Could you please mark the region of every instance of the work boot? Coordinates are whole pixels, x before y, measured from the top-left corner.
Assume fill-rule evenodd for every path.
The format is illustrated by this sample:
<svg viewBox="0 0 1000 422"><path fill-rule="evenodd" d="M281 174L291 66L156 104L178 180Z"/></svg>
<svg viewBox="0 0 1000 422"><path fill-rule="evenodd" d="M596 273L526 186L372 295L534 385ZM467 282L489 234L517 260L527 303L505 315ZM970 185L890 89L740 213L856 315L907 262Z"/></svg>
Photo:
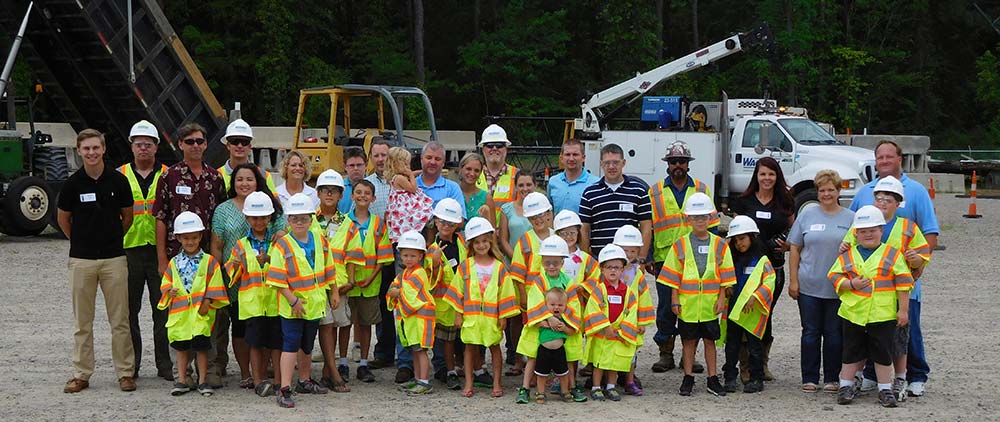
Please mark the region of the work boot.
<svg viewBox="0 0 1000 422"><path fill-rule="evenodd" d="M659 344L659 360L653 364L651 369L655 373L662 373L667 371L676 367L672 352L672 351L667 344Z"/></svg>
<svg viewBox="0 0 1000 422"><path fill-rule="evenodd" d="M751 378L749 370L749 363L748 348L744 341L744 343L740 350L739 357L739 371L740 379L743 384L746 384L750 382Z"/></svg>
<svg viewBox="0 0 1000 422"><path fill-rule="evenodd" d="M770 371L768 366L769 362L769 355L771 350L772 342L768 342L764 345L763 352L763 363L764 381L774 381L774 377Z"/></svg>

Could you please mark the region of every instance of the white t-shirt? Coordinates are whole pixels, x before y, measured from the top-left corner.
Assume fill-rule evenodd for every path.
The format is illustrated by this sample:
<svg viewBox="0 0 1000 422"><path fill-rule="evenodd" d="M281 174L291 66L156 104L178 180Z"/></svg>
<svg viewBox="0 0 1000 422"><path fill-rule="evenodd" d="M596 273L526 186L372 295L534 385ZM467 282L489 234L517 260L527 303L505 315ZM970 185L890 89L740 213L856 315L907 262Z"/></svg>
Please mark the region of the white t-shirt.
<svg viewBox="0 0 1000 422"><path fill-rule="evenodd" d="M567 276L571 280L575 279L579 272L582 265L582 256L583 252L578 247L575 252L571 253L568 257L564 258L564 262L563 271Z"/></svg>
<svg viewBox="0 0 1000 422"><path fill-rule="evenodd" d="M287 204L292 195L288 191L285 183L283 183L277 187L277 192L279 200L283 208L287 208ZM304 183L302 192L311 198L314 204L314 208L318 208L320 203L316 189Z"/></svg>
<svg viewBox="0 0 1000 422"><path fill-rule="evenodd" d="M477 281L480 287L481 293L484 293L489 282L492 277L493 273L494 267L492 263L486 266L483 266L477 263L476 262L475 267L476 273L479 278Z"/></svg>

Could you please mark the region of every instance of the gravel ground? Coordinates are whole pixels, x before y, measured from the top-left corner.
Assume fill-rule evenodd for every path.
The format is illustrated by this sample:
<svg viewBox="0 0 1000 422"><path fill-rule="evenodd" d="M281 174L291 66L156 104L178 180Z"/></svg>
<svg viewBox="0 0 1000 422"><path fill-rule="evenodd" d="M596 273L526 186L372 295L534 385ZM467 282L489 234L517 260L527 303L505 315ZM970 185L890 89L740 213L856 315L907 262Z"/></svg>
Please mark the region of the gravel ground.
<svg viewBox="0 0 1000 422"><path fill-rule="evenodd" d="M937 251L927 273L922 317L927 354L933 369L925 397L910 399L895 410L879 408L874 395L863 396L851 406L836 406L834 395L822 393L808 394L799 391L799 319L793 302L786 294L777 302L771 368L777 378L759 395L737 393L717 399L704 391L705 377L697 377L695 396L686 399L675 394L682 375L678 370L652 375L650 365L657 359L651 331L646 334L646 345L639 353L639 374L646 388L645 397L627 397L620 403L565 404L551 400L547 405L514 405L515 379L504 379L507 395L495 400L482 388L470 400L440 386L433 395L415 398L397 392L392 384L393 370L375 370L377 383L364 385L351 381L352 393L320 396L298 396L296 410L279 409L272 398L263 399L237 387L238 368L232 358L225 387L209 399L191 395L170 397L170 383L155 377L147 310L143 312L144 360L138 391L129 394L118 391L110 358L110 331L99 310L95 326L97 366L90 388L78 394L62 394L62 386L71 375L72 320L66 266L69 243L50 234L32 238L0 237L0 262L9 263L2 285L9 300L0 310L0 350L12 377L0 394L0 414L43 420L78 418L85 420L133 419L213 420L235 415L275 419L391 418L409 420L448 419L464 415L521 420L545 418L581 419L626 414L633 419L666 415L715 420L791 420L849 418L853 420L882 419L886 416L935 420L997 420L999 389L991 376L997 369L1000 351L995 322L1000 318L998 289L991 289L986 280L995 280L995 248L977 243L983 237L1000 237L996 201L980 199L979 211L985 218L974 220L962 218L969 200L940 195L936 204L943 231L940 242L947 249ZM99 294L98 308L104 308Z"/></svg>

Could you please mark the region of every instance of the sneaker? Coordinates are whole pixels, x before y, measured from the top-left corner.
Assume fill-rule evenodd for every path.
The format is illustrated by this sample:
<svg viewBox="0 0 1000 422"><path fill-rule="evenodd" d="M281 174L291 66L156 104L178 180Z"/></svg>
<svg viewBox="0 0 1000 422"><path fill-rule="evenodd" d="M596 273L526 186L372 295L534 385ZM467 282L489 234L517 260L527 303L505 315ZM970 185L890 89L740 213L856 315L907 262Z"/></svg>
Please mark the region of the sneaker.
<svg viewBox="0 0 1000 422"><path fill-rule="evenodd" d="M586 393L583 388L578 386L571 389L570 393L574 402L578 402L578 403L587 401L587 397Z"/></svg>
<svg viewBox="0 0 1000 422"><path fill-rule="evenodd" d="M643 387L642 383L640 379L637 375L633 375L633 381L638 387L638 388L642 389Z"/></svg>
<svg viewBox="0 0 1000 422"><path fill-rule="evenodd" d="M191 390L189 385L179 382L175 382L171 390L170 394L173 396L179 396L185 394Z"/></svg>
<svg viewBox="0 0 1000 422"><path fill-rule="evenodd" d="M458 390L462 388L462 381L457 374L452 373L447 375L446 381L446 385L449 390Z"/></svg>
<svg viewBox="0 0 1000 422"><path fill-rule="evenodd" d="M428 383L419 382L415 382L413 387L407 390L407 395L418 395L429 394L434 391L433 387Z"/></svg>
<svg viewBox="0 0 1000 422"><path fill-rule="evenodd" d="M67 382L64 387L64 393L76 393L81 391L89 387L89 381L77 378L73 378Z"/></svg>
<svg viewBox="0 0 1000 422"><path fill-rule="evenodd" d="M890 389L884 389L879 391L879 402L883 407L892 408L897 407L898 405L894 392Z"/></svg>
<svg viewBox="0 0 1000 422"><path fill-rule="evenodd" d="M522 387L518 389L518 392L514 403L521 404L526 404L530 402L530 395L528 389Z"/></svg>
<svg viewBox="0 0 1000 422"><path fill-rule="evenodd" d="M407 392L415 387L417 383L415 380L411 380L403 383L401 383L397 385L397 389L402 392Z"/></svg>
<svg viewBox="0 0 1000 422"><path fill-rule="evenodd" d="M616 402L621 401L622 397L621 395L616 388L614 388L606 390L606 396L609 400L614 401Z"/></svg>
<svg viewBox="0 0 1000 422"><path fill-rule="evenodd" d="M724 386L724 390L728 393L734 393L738 391L739 387L739 382L737 377L732 379L726 380Z"/></svg>
<svg viewBox="0 0 1000 422"><path fill-rule="evenodd" d="M487 372L478 375L474 375L474 386L484 388L491 388L493 384L493 377Z"/></svg>
<svg viewBox="0 0 1000 422"><path fill-rule="evenodd" d="M842 405L846 405L852 403L857 394L857 389L853 386L841 386L838 391L837 402Z"/></svg>
<svg viewBox="0 0 1000 422"><path fill-rule="evenodd" d="M280 407L285 408L295 408L295 403L293 398L291 389L288 387L282 387L278 392L276 401Z"/></svg>
<svg viewBox="0 0 1000 422"><path fill-rule="evenodd" d="M694 383L694 377L690 375L685 375L682 381L682 383L679 389L679 394L683 396L689 396L692 394Z"/></svg>
<svg viewBox="0 0 1000 422"><path fill-rule="evenodd" d="M368 366L358 366L356 374L356 378L361 381L367 383L371 383L375 381L375 378Z"/></svg>
<svg viewBox="0 0 1000 422"><path fill-rule="evenodd" d="M640 386L633 382L631 383L626 383L624 387L625 391L625 394L635 396L644 396L644 390Z"/></svg>
<svg viewBox="0 0 1000 422"><path fill-rule="evenodd" d="M746 393L755 393L762 392L764 388L764 384L762 380L751 380L750 382L744 385L743 392Z"/></svg>
<svg viewBox="0 0 1000 422"><path fill-rule="evenodd" d="M894 378L892 385L892 393L896 398L897 402L902 402L906 400L906 391L907 383L905 379L901 378Z"/></svg>
<svg viewBox="0 0 1000 422"><path fill-rule="evenodd" d="M600 389L593 389L591 392L591 399L595 401L605 401L606 399L604 392Z"/></svg>
<svg viewBox="0 0 1000 422"><path fill-rule="evenodd" d="M260 397L266 397L274 394L274 387L270 380L265 380L254 387L255 393Z"/></svg>
<svg viewBox="0 0 1000 422"><path fill-rule="evenodd" d="M414 378L414 374L412 368L402 367L397 370L395 377L395 384L401 384L406 383ZM491 383L492 386L492 380Z"/></svg>
<svg viewBox="0 0 1000 422"><path fill-rule="evenodd" d="M716 396L726 396L726 391L720 382L717 376L710 376L707 380L707 391L712 394Z"/></svg>
<svg viewBox="0 0 1000 422"><path fill-rule="evenodd" d="M868 379L867 378L863 378L860 389L860 392L866 393L869 392L877 390L877 381Z"/></svg>
<svg viewBox="0 0 1000 422"><path fill-rule="evenodd" d="M205 383L203 384L199 384L197 387L197 391L204 397L208 397L213 395L214 394L214 390L209 384Z"/></svg>
<svg viewBox="0 0 1000 422"><path fill-rule="evenodd" d="M296 393L311 394L326 394L330 391L328 389L320 385L310 378L303 381L296 382L295 391Z"/></svg>
<svg viewBox="0 0 1000 422"><path fill-rule="evenodd" d="M912 382L907 385L906 391L909 396L916 397L920 397L924 395L925 391L925 382Z"/></svg>
<svg viewBox="0 0 1000 422"><path fill-rule="evenodd" d="M349 367L346 365L339 365L338 364L337 369L341 376L344 382L348 382L349 380Z"/></svg>

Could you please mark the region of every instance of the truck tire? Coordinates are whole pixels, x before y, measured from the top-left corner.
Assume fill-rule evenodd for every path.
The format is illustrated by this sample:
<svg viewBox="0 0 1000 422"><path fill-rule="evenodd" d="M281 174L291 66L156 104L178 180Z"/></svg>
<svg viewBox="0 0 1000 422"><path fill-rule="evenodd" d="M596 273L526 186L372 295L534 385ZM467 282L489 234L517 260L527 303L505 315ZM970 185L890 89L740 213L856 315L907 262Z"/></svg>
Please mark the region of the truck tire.
<svg viewBox="0 0 1000 422"><path fill-rule="evenodd" d="M2 213L0 217L2 229L6 234L14 236L33 236L42 232L49 224L51 216L55 208L54 196L51 189L45 181L37 177L29 176L23 176L11 182L0 206Z"/></svg>
<svg viewBox="0 0 1000 422"><path fill-rule="evenodd" d="M800 214L804 207L811 204L818 204L818 191L814 188L808 188L796 194L794 199L795 205L796 215Z"/></svg>
<svg viewBox="0 0 1000 422"><path fill-rule="evenodd" d="M65 154L65 149L57 147L38 147L34 150L33 159L33 166L36 176L41 176L45 181L64 180L68 178L68 166Z"/></svg>

